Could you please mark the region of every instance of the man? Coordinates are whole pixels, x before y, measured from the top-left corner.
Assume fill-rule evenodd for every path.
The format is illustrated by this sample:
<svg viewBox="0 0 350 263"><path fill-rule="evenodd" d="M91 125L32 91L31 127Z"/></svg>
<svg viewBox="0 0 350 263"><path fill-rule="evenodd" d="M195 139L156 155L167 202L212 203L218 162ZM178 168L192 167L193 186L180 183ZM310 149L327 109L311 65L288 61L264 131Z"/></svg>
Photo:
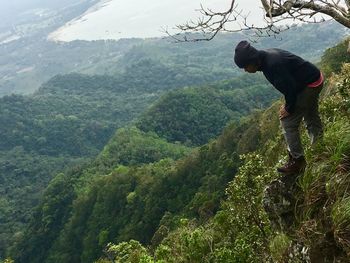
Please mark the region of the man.
<svg viewBox="0 0 350 263"><path fill-rule="evenodd" d="M285 139L288 147L289 155L289 160L285 165L277 169L279 173L288 174L294 174L303 171L306 165L303 148L301 142L299 131L300 122L304 119L312 145L321 136L323 131L318 109L318 104L319 94L323 86L323 75L317 67L309 62L285 50L277 49L257 50L246 41L241 41L235 48L234 60L238 67L242 68L249 73L254 73L258 71L262 71L264 75L271 84L284 95L285 103L280 109L279 115Z"/></svg>

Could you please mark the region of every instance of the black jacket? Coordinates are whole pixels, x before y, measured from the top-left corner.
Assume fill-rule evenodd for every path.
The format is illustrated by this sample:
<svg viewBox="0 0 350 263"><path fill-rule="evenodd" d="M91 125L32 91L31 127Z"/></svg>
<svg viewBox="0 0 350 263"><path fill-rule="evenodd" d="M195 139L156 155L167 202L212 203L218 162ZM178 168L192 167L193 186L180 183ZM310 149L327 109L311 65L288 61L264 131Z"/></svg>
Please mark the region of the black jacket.
<svg viewBox="0 0 350 263"><path fill-rule="evenodd" d="M320 76L320 71L315 65L287 51L279 49L259 50L259 58L261 62L261 67L260 69L271 84L284 95L286 104L285 103L286 109L290 114L294 111L297 98L297 94L301 92L307 85L318 80Z"/></svg>

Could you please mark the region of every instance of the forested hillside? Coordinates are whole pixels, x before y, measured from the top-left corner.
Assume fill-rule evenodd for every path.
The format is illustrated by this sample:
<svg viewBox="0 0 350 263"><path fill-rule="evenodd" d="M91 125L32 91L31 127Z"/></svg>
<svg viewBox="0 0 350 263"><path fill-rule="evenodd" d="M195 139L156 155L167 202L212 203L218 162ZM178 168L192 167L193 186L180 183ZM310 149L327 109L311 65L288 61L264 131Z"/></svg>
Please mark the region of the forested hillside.
<svg viewBox="0 0 350 263"><path fill-rule="evenodd" d="M139 128L145 132L153 131L170 141L184 143L189 146L196 146L216 137L228 121L235 120L249 113L251 109L265 107L276 97L272 90L259 78L242 77L230 79L238 74L232 66L232 43L245 36L239 35L222 35L215 41L208 43L186 43L181 45L158 39L142 40L98 41L94 43L78 41L64 44L51 43L47 45L34 39L26 39L14 45L1 45L3 66L8 76L12 68L17 71L34 63L37 68L44 66L43 70L36 74L46 78L52 74L73 69L88 73L106 73L110 75L85 75L75 73L55 76L44 84L33 95L25 96L17 95L5 96L0 101L0 132L2 139L0 143L1 161L4 165L1 174L3 183L1 189L3 194L0 209L4 212L0 224L0 250L3 256L7 248L20 237L32 213L31 209L37 205L42 192L54 174L68 166L83 162L99 153L117 129L132 121ZM316 40L320 45L318 50L307 46L299 48L298 41L292 32L284 34L284 41L274 40L273 44L296 51L309 58L314 59L320 55L323 49L335 41L334 36ZM314 30L312 26L293 28L299 38L306 37L312 41L321 36L309 33ZM321 31L328 32L336 32L339 38L344 30L332 24L322 26ZM32 72L22 73L32 80L25 83L27 88L34 88L32 81L35 77ZM178 103L187 105L187 108L176 108ZM267 41L263 40L260 46L270 46ZM12 66L6 67L7 58L11 60ZM214 85L209 84L222 79L232 80L218 82ZM169 94L164 93L173 89L179 89ZM22 66L18 66L16 61L21 61ZM68 58L75 63L67 63ZM30 47L36 48L35 53ZM31 52L29 57L24 54ZM180 89L185 86L190 88Z"/></svg>
<svg viewBox="0 0 350 263"><path fill-rule="evenodd" d="M325 129L323 140L313 147L308 146L306 152L309 165L304 174L298 176L292 193L294 201L292 205L283 199L283 191L287 196L291 193L284 188L284 184L277 180L280 176L276 172L276 167L286 156L282 137L279 133L277 114L279 104L251 118L247 129L239 143L247 146L251 145L250 152L239 156L242 162L234 178L226 187L226 198L215 215L204 221L201 216L194 217L182 212L180 218L172 217L169 213L165 213L151 241L143 246L137 239L118 243L117 239L103 250L104 256L96 262L102 263L113 262L233 262L339 262L344 263L349 262L350 251L349 240L349 226L350 222L348 185L350 176L350 128L349 101L350 95L349 76L350 64L345 64L341 73L329 80L321 108ZM227 135L237 131L229 128L212 145L218 145ZM227 149L214 148L215 152L219 152L227 157ZM228 163L221 168L231 168L232 176L235 170ZM273 201L274 211L265 210ZM306 132L303 132L303 140L307 143ZM226 173L218 172L216 178L223 176ZM269 199L269 194L275 197L282 199ZM196 166L192 166L188 169L193 172ZM234 148L230 148L229 152L236 152ZM251 141L253 134L257 141ZM211 169L218 164L214 163Z"/></svg>
<svg viewBox="0 0 350 263"><path fill-rule="evenodd" d="M121 128L141 114L147 107L169 88L162 90L160 85L153 84L151 79L145 83L134 78L128 83L126 77L90 76L78 74L71 74L55 77L46 83L32 96L13 95L2 98L0 120L2 124L0 149L1 155L0 161L4 164L1 174L3 184L1 190L3 194L0 208L4 211L1 223L1 248L4 249L22 235L22 230L30 217L32 208L37 204L42 192L54 174L68 166L87 161L98 153L110 139L116 129ZM156 105L160 105L164 98L174 101L178 100L177 94L187 93L190 89L189 106L194 113L190 115L173 116L167 115L170 121L175 117L179 123L185 123L195 128L199 122L212 129L205 135L198 130L194 135L192 128L191 134L200 140L192 138L197 145L205 143L216 136L229 121L236 120L247 114L253 109L269 104L276 96L265 83L261 84L261 78L256 78L257 86L245 90L245 76L231 80L218 83L210 87L184 88L165 95ZM105 158L106 163L137 164L158 160L159 156L177 158L182 156L181 152L171 154L172 150L165 145L161 148L165 153L161 155L159 148L148 148L131 138L147 139L146 134L154 133L150 138L150 146L158 137L151 129L147 129L147 122L142 118L137 123L145 127L144 132L131 133L118 131L116 135L119 139L110 141L104 153L110 152L110 158ZM224 103L222 108L216 108L218 118L200 119L198 114L206 110L209 115L215 104L211 99L214 93ZM247 98L238 105L232 104L235 93ZM120 140L132 140L125 146L120 145ZM185 127L180 127L172 132L184 131ZM121 157L122 153L132 151L128 155ZM192 97L197 97L203 100L198 102ZM163 124L170 127L164 118ZM178 111L183 111L184 107L178 107ZM159 134L159 139L167 137ZM184 101L178 101L181 105Z"/></svg>
<svg viewBox="0 0 350 263"><path fill-rule="evenodd" d="M113 262L229 262L339 262L344 263L349 262L350 253L349 238L349 227L350 223L348 186L350 173L350 125L350 105L349 64L342 64L350 59L342 43L327 51L323 57L322 65L328 65L327 70L339 73L328 79L321 103L321 113L325 128L324 138L312 147L307 142L306 130L303 130L303 141L307 144L306 151L308 166L305 172L296 178L284 178L276 173L276 168L286 157L284 141L279 130L277 113L280 103L274 104L271 108L253 115L237 127L227 127L216 141L200 148L200 152L209 150L206 155L212 157L205 163L210 164L202 173L203 178L216 167L215 178L224 178L228 168L234 178L225 188L225 200L216 212L203 214L201 208L196 215L183 211L175 216L169 211L165 212L150 242L138 239L122 242L116 239L115 244L109 243L103 251L104 255L97 262L102 263ZM196 166L196 162L192 162L187 171L192 174L200 170L203 166ZM241 162L237 170L231 166L239 154ZM297 180L292 189L285 189L287 182ZM337 64L329 54L339 53ZM227 162L217 164L215 156ZM176 167L181 170L181 160ZM238 145L235 139L238 133ZM203 198L201 204L207 204ZM198 191L194 197L202 192ZM212 188L217 189L214 183ZM190 157L183 159L189 161ZM206 193L207 198L211 195Z"/></svg>
<svg viewBox="0 0 350 263"><path fill-rule="evenodd" d="M46 82L35 94L28 96L17 95L7 96L0 99L0 121L1 125L0 162L5 165L0 169L2 198L0 204L0 208L3 213L0 223L0 249L2 253L23 234L23 230L32 214L31 209L37 205L43 191L53 176L64 167L86 162L100 152L118 128L124 127L133 120L138 123L143 123L143 119L136 121L139 115L143 112L164 93L164 98L171 98L173 93L166 94L167 91L176 88L176 83L171 72L157 66L152 69L149 63L139 63L135 70L139 73L132 78L132 69L114 77L98 75L92 76L79 74L59 75ZM210 107L194 101L189 104L188 110L194 113L199 105L209 114L208 109L217 112L218 119L203 121L197 113L190 116L167 116L171 122L174 117L181 123L196 123L201 122L212 129L204 138L200 133L195 134L197 142L204 143L218 135L227 122L245 115L254 109L270 103L276 96L261 78L255 78L251 83L255 83L255 88L247 88L242 77L218 83L209 87L194 87L173 91L180 94L192 90L191 95L212 102ZM136 141L126 144L125 154L129 151L134 152L137 157L129 164L138 164L159 158L158 149L143 149ZM245 98L240 105L246 106L241 109L224 98L225 94L232 96L236 93ZM182 151L172 154L165 145L159 144L164 153L159 156L177 158L181 156ZM112 140L111 144L107 148L116 154L122 147ZM210 100L213 94L217 94L225 104L220 105ZM108 162L117 161L123 164L129 158L113 156ZM151 129L145 129L145 133L137 133L139 138L151 133ZM126 140L132 134L116 132ZM157 136L154 132L150 140L156 140Z"/></svg>
<svg viewBox="0 0 350 263"><path fill-rule="evenodd" d="M165 213L151 241L144 246L137 239L113 244L109 243L103 251L105 255L96 262L102 263L113 262L151 262L155 263L172 262L250 262L337 262L344 263L349 262L350 252L349 239L350 212L349 193L348 187L350 180L350 103L350 64L343 64L349 56L344 49L337 63L327 68L335 72L341 67L341 71L327 80L327 85L323 93L321 112L325 128L323 139L314 146L307 145L306 152L308 167L304 173L295 178L282 177L276 173L276 168L286 156L284 143L278 127L278 103L264 112L251 116L240 140L240 144L247 147L245 154L240 155L241 164L233 179L226 187L226 196L219 209L214 215L203 221L201 216L194 217L186 213L181 213L180 219ZM216 141L200 149L221 145L219 149L215 147L210 152L227 156L227 149L221 144L229 135L237 134L237 130L228 127ZM326 52L322 64L327 65L330 53L338 52L342 44ZM307 144L307 133L303 129L303 141ZM238 154L236 148L231 146L228 152ZM196 165L189 167L190 172L197 171ZM221 168L231 168L229 162ZM217 178L226 174L218 171ZM293 188L287 190L288 183ZM174 228L174 221L179 223ZM215 162L209 167L217 166ZM236 173L233 168L230 173ZM295 179L295 183L290 184Z"/></svg>
<svg viewBox="0 0 350 263"><path fill-rule="evenodd" d="M152 131L171 142L179 142L187 145L198 146L204 144L219 135L226 124L231 120L239 121L241 117L246 115L253 109L259 109L264 108L270 104L278 95L261 75L258 74L248 79L247 74L243 77L204 87L178 89L168 93L149 108L140 118L136 123L137 127L143 131Z"/></svg>
<svg viewBox="0 0 350 263"><path fill-rule="evenodd" d="M239 80L227 81L211 87L182 89L166 94L135 122L142 131L135 127L118 130L114 136L94 162L61 173L51 181L29 227L23 237L19 237L9 253L19 262L94 262L100 257L99 262L202 262L264 262L285 260L291 255L291 262L299 262L301 255L292 254L303 250L311 260L329 260L334 258L340 262L346 262L349 251L348 227L350 220L348 210L349 194L346 186L349 182L349 133L349 65L345 64L342 71L328 80L321 108L325 129L324 139L315 147L307 147L308 168L298 181L297 201L293 225L277 233L262 205L265 187L278 177L274 169L285 156L285 148L280 131L277 113L279 106L279 101L265 111L257 111L250 116L234 121L224 129L219 137L207 144L193 150L176 142L181 140L171 138L177 133L154 133L160 129L152 127L152 117L171 128L173 116L180 113L185 101L190 102L191 107L187 112L197 120L196 110L206 112L208 105L201 107L206 94L214 96L220 117L234 110L219 100L238 92L231 85ZM340 45L326 52L321 65L328 65L329 57ZM344 53L336 65L329 67L329 71L336 71L348 55ZM187 142L196 143L194 133L185 133ZM169 112L163 111L164 100L171 105ZM258 86L247 91L263 91L265 86ZM164 137L175 142L170 144ZM254 96L245 95L248 100ZM197 128L190 126L187 131ZM209 124L203 128L208 130ZM305 131L303 137L306 143Z"/></svg>

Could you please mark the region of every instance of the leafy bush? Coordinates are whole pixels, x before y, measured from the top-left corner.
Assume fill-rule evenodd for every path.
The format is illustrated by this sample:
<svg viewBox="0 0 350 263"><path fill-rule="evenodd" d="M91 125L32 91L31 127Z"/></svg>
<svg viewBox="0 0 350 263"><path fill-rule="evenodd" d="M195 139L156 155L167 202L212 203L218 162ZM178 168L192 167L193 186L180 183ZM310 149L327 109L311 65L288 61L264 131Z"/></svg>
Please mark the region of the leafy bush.
<svg viewBox="0 0 350 263"><path fill-rule="evenodd" d="M323 72L326 76L330 76L332 72L333 73L340 73L343 64L345 63L349 63L350 61L350 57L347 51L349 39L346 39L341 42L335 46L326 50L322 56L321 65Z"/></svg>
<svg viewBox="0 0 350 263"><path fill-rule="evenodd" d="M104 252L109 260L112 260L113 262L120 263L150 263L154 262L151 257L147 252L147 251L139 242L134 240L129 240L131 241L119 243L118 245L108 244ZM97 261L97 263L102 262L104 261Z"/></svg>

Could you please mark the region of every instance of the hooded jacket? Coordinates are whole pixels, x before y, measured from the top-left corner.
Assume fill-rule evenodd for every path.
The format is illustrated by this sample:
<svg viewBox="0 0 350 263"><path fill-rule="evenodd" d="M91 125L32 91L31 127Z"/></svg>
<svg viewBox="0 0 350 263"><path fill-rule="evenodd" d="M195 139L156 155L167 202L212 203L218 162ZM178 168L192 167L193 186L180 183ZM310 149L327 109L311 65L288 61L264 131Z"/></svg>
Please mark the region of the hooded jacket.
<svg viewBox="0 0 350 263"><path fill-rule="evenodd" d="M317 67L311 63L285 50L273 48L274 49L260 50L255 49L248 41L240 41L235 49L234 60L237 66L243 68L250 64L261 65L258 70L262 71L269 82L284 95L286 104L285 105L285 109L290 113L294 113L297 97L297 96L307 85L316 81L320 78L321 73Z"/></svg>
<svg viewBox="0 0 350 263"><path fill-rule="evenodd" d="M259 60L261 64L260 70L262 71L264 75L271 84L285 96L285 109L290 113L294 112L297 99L297 96L307 85L316 81L320 78L321 72L315 65L285 50L273 48L274 49L259 50Z"/></svg>

